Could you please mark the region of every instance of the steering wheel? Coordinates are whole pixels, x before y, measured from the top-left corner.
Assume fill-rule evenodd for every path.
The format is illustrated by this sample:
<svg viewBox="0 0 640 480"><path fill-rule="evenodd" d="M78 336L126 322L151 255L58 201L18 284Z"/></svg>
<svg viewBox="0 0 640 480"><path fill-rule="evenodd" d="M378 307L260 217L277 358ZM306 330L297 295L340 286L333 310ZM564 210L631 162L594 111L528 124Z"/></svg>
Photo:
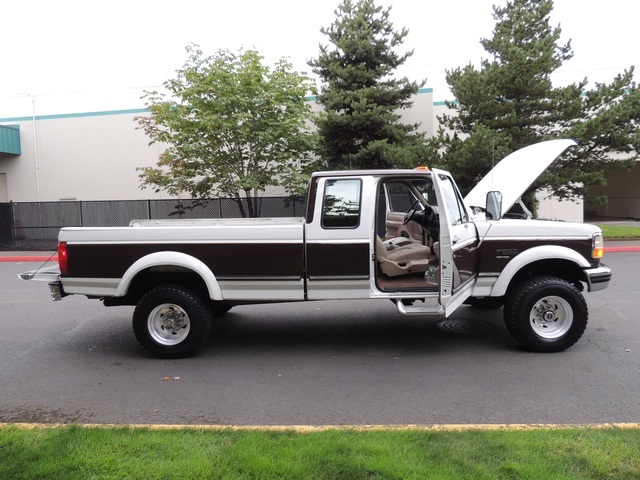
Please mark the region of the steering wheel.
<svg viewBox="0 0 640 480"><path fill-rule="evenodd" d="M417 212L420 201L416 200L409 208L403 219L402 225L406 225L409 221L411 221Z"/></svg>

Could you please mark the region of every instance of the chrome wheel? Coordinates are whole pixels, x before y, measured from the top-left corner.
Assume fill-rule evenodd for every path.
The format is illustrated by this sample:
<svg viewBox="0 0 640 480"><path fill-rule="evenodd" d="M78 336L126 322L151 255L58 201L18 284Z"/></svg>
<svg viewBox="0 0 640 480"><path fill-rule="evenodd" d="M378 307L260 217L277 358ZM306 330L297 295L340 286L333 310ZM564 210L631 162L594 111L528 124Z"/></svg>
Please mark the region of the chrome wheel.
<svg viewBox="0 0 640 480"><path fill-rule="evenodd" d="M541 337L547 339L553 339L558 338L565 334L570 328L573 322L573 311L569 303L563 298L556 296L548 296L539 300L533 307L530 313L530 318L531 326L534 332Z"/></svg>
<svg viewBox="0 0 640 480"><path fill-rule="evenodd" d="M564 279L550 276L535 276L524 280L508 292L504 309L505 326L514 338L529 350L541 352L559 352L575 344L584 333L588 320L588 309L584 298L576 286Z"/></svg>
<svg viewBox="0 0 640 480"><path fill-rule="evenodd" d="M179 306L174 304L161 304L152 310L148 317L147 325L150 336L159 344L169 346L181 343L188 335L190 331L190 321L189 316L185 310Z"/></svg>
<svg viewBox="0 0 640 480"><path fill-rule="evenodd" d="M133 313L133 328L135 336L144 350L153 355L163 358L182 358L194 354L197 350L208 338L212 328L212 316L209 299L203 300L200 294L180 285L162 285L153 288L141 298Z"/></svg>

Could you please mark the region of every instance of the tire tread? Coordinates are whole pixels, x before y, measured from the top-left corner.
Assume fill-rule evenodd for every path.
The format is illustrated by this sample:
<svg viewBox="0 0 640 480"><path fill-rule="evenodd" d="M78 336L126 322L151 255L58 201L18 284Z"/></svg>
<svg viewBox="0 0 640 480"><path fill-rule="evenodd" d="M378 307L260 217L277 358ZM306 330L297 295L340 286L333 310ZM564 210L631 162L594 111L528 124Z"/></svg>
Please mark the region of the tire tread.
<svg viewBox="0 0 640 480"><path fill-rule="evenodd" d="M201 298L190 290L178 285L161 285L150 290L141 298L133 313L133 328L135 337L144 351L159 358L183 358L193 355L210 336L213 325L211 309L208 302L204 302ZM196 312L198 319L192 318L192 329L195 333L189 336L185 341L178 345L170 346L159 345L150 338L146 326L149 306L147 304L156 305L161 297L163 302L166 298L170 299L179 297L186 299L190 304L187 308L193 308ZM155 296L159 296L159 300L153 301Z"/></svg>
<svg viewBox="0 0 640 480"><path fill-rule="evenodd" d="M580 291L571 283L563 279L552 276L536 276L519 283L507 296L504 308L504 321L507 329L513 338L530 350L540 352L557 352L567 349L578 341L585 331L588 321L588 309L586 301ZM568 332L559 339L550 341L539 337L530 329L527 310L525 319L521 317L524 313L522 310L536 290L559 288L565 290L574 309L574 323Z"/></svg>

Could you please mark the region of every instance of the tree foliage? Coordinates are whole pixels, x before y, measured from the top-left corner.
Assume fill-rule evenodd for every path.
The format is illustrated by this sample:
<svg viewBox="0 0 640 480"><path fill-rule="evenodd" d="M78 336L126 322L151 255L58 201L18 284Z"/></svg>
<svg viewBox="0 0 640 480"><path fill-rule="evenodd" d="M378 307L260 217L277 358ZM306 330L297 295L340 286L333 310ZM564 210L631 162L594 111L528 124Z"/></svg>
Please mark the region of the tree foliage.
<svg viewBox="0 0 640 480"><path fill-rule="evenodd" d="M343 0L336 11L336 20L327 28L322 28L321 32L328 37L332 47L320 45L319 57L308 63L324 83L316 101L325 108L316 120L320 141L320 156L330 168L388 168L394 166L414 166L426 153L424 135L418 132L418 125L401 123L397 111L410 106L410 97L418 91L418 84L405 78L393 79L392 74L413 52L400 54L395 51L403 42L408 32L405 28L396 32L389 18L390 8L384 9L375 5L374 0Z"/></svg>
<svg viewBox="0 0 640 480"><path fill-rule="evenodd" d="M499 160L509 153L525 146L550 138L574 138L580 144L553 165L549 172L542 176L535 187L547 187L560 198L573 199L586 193L589 185L605 183L604 170L611 168L628 168L637 157L640 138L639 134L640 94L633 80L633 68L618 76L609 84L596 84L595 89L585 92L587 79L562 87L553 87L551 76L562 64L573 56L570 43L560 44L561 28L550 26L550 14L553 8L553 0L511 0L503 7L494 7L493 16L496 22L492 38L480 40L491 58L482 60L479 69L470 64L447 71L447 80L456 99L449 105L456 113L440 117L441 128L433 144L441 150L439 162L456 174L461 189L466 192ZM631 159L622 162L621 156Z"/></svg>
<svg viewBox="0 0 640 480"><path fill-rule="evenodd" d="M164 82L167 93L145 92L151 115L136 118L152 142L165 146L157 166L140 169L142 185L175 195L185 192L198 199L220 196L237 199L243 216L259 216L261 195L267 187L281 185L291 193L298 194L304 190L313 161L315 137L309 130L311 110L305 96L310 87L309 78L294 71L289 63L282 58L272 69L263 65L261 56L254 50L234 52L223 50L206 57L196 45L187 46L188 59L175 78Z"/></svg>

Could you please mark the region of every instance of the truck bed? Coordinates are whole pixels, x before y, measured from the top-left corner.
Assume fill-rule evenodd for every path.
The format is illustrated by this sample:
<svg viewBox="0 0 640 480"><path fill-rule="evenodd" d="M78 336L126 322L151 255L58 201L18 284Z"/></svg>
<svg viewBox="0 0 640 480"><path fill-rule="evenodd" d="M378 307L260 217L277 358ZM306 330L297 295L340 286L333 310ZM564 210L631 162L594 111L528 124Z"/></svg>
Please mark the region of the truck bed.
<svg viewBox="0 0 640 480"><path fill-rule="evenodd" d="M168 219L146 220L132 220L129 225L131 227L164 227L187 226L196 226L200 227L207 226L213 227L224 226L267 226L296 225L304 222L304 218L294 217L274 217L272 218L257 218L217 219L213 218L201 219Z"/></svg>

